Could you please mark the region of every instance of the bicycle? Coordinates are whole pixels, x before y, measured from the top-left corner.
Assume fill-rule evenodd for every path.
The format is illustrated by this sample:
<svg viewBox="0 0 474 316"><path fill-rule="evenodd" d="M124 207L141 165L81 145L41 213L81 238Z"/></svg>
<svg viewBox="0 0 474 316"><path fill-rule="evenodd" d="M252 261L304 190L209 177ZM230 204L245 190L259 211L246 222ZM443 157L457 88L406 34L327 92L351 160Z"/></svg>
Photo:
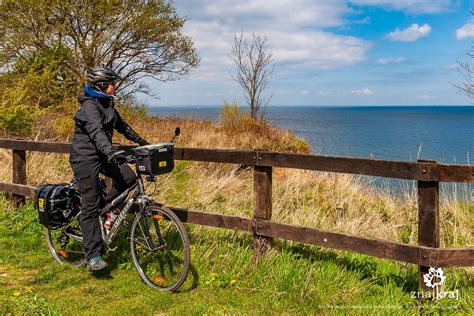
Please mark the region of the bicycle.
<svg viewBox="0 0 474 316"><path fill-rule="evenodd" d="M114 251L118 247L112 248L110 246L121 226L125 221L125 217L132 209L134 205L138 206L129 233L130 246L133 262L141 278L145 283L153 288L164 291L176 291L185 281L189 271L190 259L189 240L184 226L175 213L161 203L155 201L145 193L143 178L144 170L137 163L138 156L135 152L127 157L127 162L136 166L137 179L135 183L99 211L99 219L103 242L107 251ZM86 264L83 251L82 240L79 223L80 210L69 223L58 229L45 228L45 232L48 248L54 259L60 263L80 267ZM108 232L104 226L108 212L126 201L125 205L118 215ZM179 128L177 128L173 140L169 143L149 145L132 149L132 151L145 147L159 150L163 148L174 148L173 141L179 134ZM144 180L155 182L156 175L148 173ZM76 201L74 207L79 207L80 201ZM160 161L160 165L165 163Z"/></svg>

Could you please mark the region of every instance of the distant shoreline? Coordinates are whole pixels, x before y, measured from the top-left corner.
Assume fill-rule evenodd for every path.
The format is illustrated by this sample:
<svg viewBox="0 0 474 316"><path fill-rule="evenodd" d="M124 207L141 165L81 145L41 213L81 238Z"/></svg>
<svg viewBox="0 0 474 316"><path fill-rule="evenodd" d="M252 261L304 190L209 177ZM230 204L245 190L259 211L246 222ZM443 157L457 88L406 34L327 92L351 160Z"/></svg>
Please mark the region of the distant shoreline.
<svg viewBox="0 0 474 316"><path fill-rule="evenodd" d="M455 107L459 108L470 107L474 108L474 104L469 105L270 105L269 108L274 107L304 107L327 108L425 108L429 107L446 108L451 108ZM223 105L152 105L148 108L188 108L192 107L199 108L219 108ZM246 108L248 107L242 104L241 108Z"/></svg>

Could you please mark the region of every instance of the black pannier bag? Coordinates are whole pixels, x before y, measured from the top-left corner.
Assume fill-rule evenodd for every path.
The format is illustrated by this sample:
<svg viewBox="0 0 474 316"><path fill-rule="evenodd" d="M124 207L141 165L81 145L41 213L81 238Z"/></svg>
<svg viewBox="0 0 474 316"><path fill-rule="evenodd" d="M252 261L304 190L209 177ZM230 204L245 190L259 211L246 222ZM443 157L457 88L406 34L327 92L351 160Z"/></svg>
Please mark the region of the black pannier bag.
<svg viewBox="0 0 474 316"><path fill-rule="evenodd" d="M153 144L140 147L133 149L132 150L137 158L136 160L137 168L138 172L142 174L151 175L159 175L169 173L173 170L174 166L174 145L171 143L163 143L161 144Z"/></svg>
<svg viewBox="0 0 474 316"><path fill-rule="evenodd" d="M68 224L71 220L80 210L80 199L79 195L75 189L69 185L65 184L60 184L52 185L48 184L36 188L35 195L35 206L38 210L39 220L41 224L50 229L56 229Z"/></svg>

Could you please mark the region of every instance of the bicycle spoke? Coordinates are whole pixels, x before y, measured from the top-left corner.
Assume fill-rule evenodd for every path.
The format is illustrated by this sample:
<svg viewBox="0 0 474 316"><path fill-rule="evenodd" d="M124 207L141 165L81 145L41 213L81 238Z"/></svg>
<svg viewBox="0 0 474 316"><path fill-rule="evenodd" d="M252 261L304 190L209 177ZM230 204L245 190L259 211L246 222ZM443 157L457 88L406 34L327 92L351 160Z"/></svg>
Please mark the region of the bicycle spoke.
<svg viewBox="0 0 474 316"><path fill-rule="evenodd" d="M54 259L59 262L65 264L69 264L75 266L82 266L85 262L82 240L82 236L80 236L80 226L76 217L67 227L56 230L45 230L45 234L49 250Z"/></svg>
<svg viewBox="0 0 474 316"><path fill-rule="evenodd" d="M183 283L189 268L189 246L184 228L177 218L170 218L175 214L170 214L158 208L154 208L147 216L136 219L132 226L131 241L133 258L141 277L148 284L159 289L174 290ZM150 248L150 244L155 247Z"/></svg>

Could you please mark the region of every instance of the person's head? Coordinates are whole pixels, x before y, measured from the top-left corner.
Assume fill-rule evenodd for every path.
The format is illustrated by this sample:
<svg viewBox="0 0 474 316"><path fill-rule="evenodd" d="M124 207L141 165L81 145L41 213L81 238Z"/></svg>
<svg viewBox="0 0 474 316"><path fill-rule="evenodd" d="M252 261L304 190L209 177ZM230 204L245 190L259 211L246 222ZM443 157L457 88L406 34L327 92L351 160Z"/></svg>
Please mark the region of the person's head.
<svg viewBox="0 0 474 316"><path fill-rule="evenodd" d="M87 72L87 76L88 84L94 89L111 95L115 93L115 85L121 78L115 71L109 68L105 67L90 69Z"/></svg>

